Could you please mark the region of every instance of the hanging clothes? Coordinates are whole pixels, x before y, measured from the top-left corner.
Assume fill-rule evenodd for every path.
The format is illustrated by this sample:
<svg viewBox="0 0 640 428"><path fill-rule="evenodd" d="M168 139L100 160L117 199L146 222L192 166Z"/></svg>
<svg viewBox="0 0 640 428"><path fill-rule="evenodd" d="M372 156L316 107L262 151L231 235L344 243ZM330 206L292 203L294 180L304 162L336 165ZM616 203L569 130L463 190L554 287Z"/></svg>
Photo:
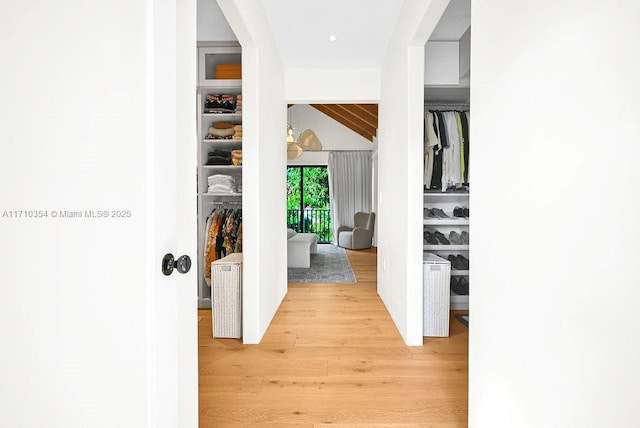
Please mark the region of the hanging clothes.
<svg viewBox="0 0 640 428"><path fill-rule="evenodd" d="M207 284L211 286L211 264L212 262L235 252L242 252L242 248L241 239L238 243L238 230L241 230L241 226L242 218L241 209L235 209L223 207L218 207L212 212L207 221L205 237L206 236L204 251L204 277Z"/></svg>
<svg viewBox="0 0 640 428"><path fill-rule="evenodd" d="M425 150L424 171L423 184L430 188L431 184L434 164L434 159L435 153L441 149L441 144L436 131L436 126L433 112L427 111L425 115Z"/></svg>
<svg viewBox="0 0 640 428"><path fill-rule="evenodd" d="M425 140L424 144L425 154L424 186L425 190L447 191L447 189L458 187L463 184L468 184L470 143L469 138L469 113L454 111L429 111L425 112Z"/></svg>

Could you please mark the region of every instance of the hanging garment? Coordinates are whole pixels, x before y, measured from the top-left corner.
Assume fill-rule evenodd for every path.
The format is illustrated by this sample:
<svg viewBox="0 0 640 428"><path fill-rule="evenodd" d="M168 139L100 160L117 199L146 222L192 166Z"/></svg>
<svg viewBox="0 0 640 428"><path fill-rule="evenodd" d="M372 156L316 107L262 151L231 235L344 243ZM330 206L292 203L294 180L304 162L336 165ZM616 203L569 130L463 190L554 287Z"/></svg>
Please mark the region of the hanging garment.
<svg viewBox="0 0 640 428"><path fill-rule="evenodd" d="M425 140L425 163L423 183L427 188L431 188L431 181L433 172L433 168L435 151L440 149L441 145L435 129L434 114L429 111L425 115L426 125Z"/></svg>
<svg viewBox="0 0 640 428"><path fill-rule="evenodd" d="M469 128L469 112L464 112L466 113L461 114L463 139L465 143L464 148L464 156L465 168L463 180L464 183L468 183L469 171L469 155L470 151Z"/></svg>
<svg viewBox="0 0 640 428"><path fill-rule="evenodd" d="M460 161L460 140L456 112L451 111L443 112L446 125L447 138L449 142L449 147L444 150L443 159L442 191L446 191L447 188L452 187L461 182Z"/></svg>
<svg viewBox="0 0 640 428"><path fill-rule="evenodd" d="M457 123L458 127L458 133L460 141L460 183L464 182L465 169L464 148L466 143L464 139L463 133L461 116L463 116L458 112L456 112Z"/></svg>

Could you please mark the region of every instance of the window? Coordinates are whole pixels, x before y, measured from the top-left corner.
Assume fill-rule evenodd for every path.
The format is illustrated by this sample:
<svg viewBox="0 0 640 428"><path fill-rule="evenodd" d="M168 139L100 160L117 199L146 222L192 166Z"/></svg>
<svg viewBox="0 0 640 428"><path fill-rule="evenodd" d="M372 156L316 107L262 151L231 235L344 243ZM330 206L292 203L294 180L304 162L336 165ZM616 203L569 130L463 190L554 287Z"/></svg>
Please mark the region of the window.
<svg viewBox="0 0 640 428"><path fill-rule="evenodd" d="M332 235L331 216L329 202L328 172L326 166L289 166L287 170L287 225L298 232L318 234L318 243L332 243Z"/></svg>

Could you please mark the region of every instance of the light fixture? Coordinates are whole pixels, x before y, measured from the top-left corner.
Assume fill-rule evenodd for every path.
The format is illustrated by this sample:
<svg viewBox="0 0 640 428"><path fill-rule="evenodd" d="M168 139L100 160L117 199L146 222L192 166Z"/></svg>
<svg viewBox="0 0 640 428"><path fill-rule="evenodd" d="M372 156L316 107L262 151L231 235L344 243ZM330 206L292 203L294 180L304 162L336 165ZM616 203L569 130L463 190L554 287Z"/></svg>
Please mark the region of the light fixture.
<svg viewBox="0 0 640 428"><path fill-rule="evenodd" d="M334 35L330 35L329 37L329 41L331 42L335 42L337 39L338 38Z"/></svg>
<svg viewBox="0 0 640 428"><path fill-rule="evenodd" d="M303 151L322 151L322 145L316 134L310 129L305 129L296 140L294 133L295 128L291 125L290 120L287 126L287 135L286 139L287 145L287 159L295 159L299 157L303 154Z"/></svg>

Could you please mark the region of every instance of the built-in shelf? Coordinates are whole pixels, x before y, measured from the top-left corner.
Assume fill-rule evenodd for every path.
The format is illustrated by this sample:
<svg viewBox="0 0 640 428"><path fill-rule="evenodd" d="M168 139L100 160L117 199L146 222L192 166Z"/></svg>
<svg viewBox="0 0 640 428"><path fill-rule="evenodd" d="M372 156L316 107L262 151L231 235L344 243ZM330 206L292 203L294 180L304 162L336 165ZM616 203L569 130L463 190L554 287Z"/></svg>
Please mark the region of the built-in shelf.
<svg viewBox="0 0 640 428"><path fill-rule="evenodd" d="M423 222L424 225L435 225L433 226L442 225L469 225L469 219L458 218L444 219L434 219L428 218L430 219L424 219Z"/></svg>
<svg viewBox="0 0 640 428"><path fill-rule="evenodd" d="M202 167L203 169L214 170L240 170L242 169L242 165L234 166L236 165L203 165Z"/></svg>
<svg viewBox="0 0 640 428"><path fill-rule="evenodd" d="M437 196L438 197L468 197L470 193L466 192L424 192L423 195L425 197Z"/></svg>
<svg viewBox="0 0 640 428"><path fill-rule="evenodd" d="M237 197L242 196L242 193L210 193L206 192L208 193L203 193L199 194L202 196L221 197Z"/></svg>
<svg viewBox="0 0 640 428"><path fill-rule="evenodd" d="M242 86L242 81L238 79L207 79L205 83L204 81L200 86L201 89L233 89L238 88Z"/></svg>
<svg viewBox="0 0 640 428"><path fill-rule="evenodd" d="M242 117L242 112L237 112L233 113L203 113L202 117L207 118L223 118L231 120L236 119L241 119Z"/></svg>
<svg viewBox="0 0 640 428"><path fill-rule="evenodd" d="M469 245L448 245L444 244L440 245L433 245L429 244L427 245L423 245L423 250L430 251L465 251L469 250Z"/></svg>
<svg viewBox="0 0 640 428"><path fill-rule="evenodd" d="M469 309L469 295L458 295L453 292L451 292L450 301L450 305L451 309Z"/></svg>
<svg viewBox="0 0 640 428"><path fill-rule="evenodd" d="M205 139L204 138L203 143L224 144L241 144L243 140L239 139Z"/></svg>

